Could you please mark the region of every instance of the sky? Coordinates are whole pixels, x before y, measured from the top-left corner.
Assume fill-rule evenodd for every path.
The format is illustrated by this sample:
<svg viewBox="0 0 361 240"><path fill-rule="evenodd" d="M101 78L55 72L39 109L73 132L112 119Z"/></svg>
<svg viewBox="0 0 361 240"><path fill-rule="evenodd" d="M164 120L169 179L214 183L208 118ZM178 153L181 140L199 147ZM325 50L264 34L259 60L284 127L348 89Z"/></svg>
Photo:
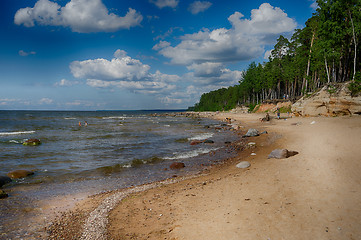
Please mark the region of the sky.
<svg viewBox="0 0 361 240"><path fill-rule="evenodd" d="M269 53L280 35L290 38L295 29L304 27L305 22L315 12L316 4L311 0L272 0L268 1L248 0L208 0L204 1L184 0L0 0L0 110L133 110L156 109L185 109L199 101L201 95L206 92L235 85L242 79L242 73L251 62L261 63L268 60Z"/></svg>

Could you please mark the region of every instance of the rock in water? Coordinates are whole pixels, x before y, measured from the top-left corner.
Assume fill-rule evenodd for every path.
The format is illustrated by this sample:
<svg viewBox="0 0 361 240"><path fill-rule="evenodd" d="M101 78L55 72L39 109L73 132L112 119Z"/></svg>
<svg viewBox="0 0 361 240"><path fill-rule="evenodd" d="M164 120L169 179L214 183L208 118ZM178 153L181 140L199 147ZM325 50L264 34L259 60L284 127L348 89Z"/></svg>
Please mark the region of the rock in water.
<svg viewBox="0 0 361 240"><path fill-rule="evenodd" d="M256 129L250 128L248 131L243 137L250 137L259 136L260 134L258 130Z"/></svg>
<svg viewBox="0 0 361 240"><path fill-rule="evenodd" d="M215 141L211 140L208 139L204 141L204 143L213 144L214 142Z"/></svg>
<svg viewBox="0 0 361 240"><path fill-rule="evenodd" d="M26 177L34 174L34 172L26 170L15 170L10 172L6 175L12 179L24 178Z"/></svg>
<svg viewBox="0 0 361 240"><path fill-rule="evenodd" d="M283 158L287 158L295 155L299 153L295 151L289 151L286 149L277 149L273 150L268 156L268 159L273 158L281 159Z"/></svg>
<svg viewBox="0 0 361 240"><path fill-rule="evenodd" d="M42 142L38 139L30 139L26 140L23 144L23 145L32 146L40 145L41 143Z"/></svg>
<svg viewBox="0 0 361 240"><path fill-rule="evenodd" d="M194 140L189 144L192 145L197 145L203 142L203 141L198 140Z"/></svg>
<svg viewBox="0 0 361 240"><path fill-rule="evenodd" d="M251 164L247 161L243 161L239 163L235 166L238 168L246 168L250 167Z"/></svg>
<svg viewBox="0 0 361 240"><path fill-rule="evenodd" d="M6 184L11 182L12 181L11 178L10 178L7 176L0 176L0 187L1 187Z"/></svg>
<svg viewBox="0 0 361 240"><path fill-rule="evenodd" d="M175 162L170 165L170 169L175 170L176 169L180 169L185 167L185 164L181 162Z"/></svg>
<svg viewBox="0 0 361 240"><path fill-rule="evenodd" d="M8 194L2 190L0 190L0 199L8 197Z"/></svg>

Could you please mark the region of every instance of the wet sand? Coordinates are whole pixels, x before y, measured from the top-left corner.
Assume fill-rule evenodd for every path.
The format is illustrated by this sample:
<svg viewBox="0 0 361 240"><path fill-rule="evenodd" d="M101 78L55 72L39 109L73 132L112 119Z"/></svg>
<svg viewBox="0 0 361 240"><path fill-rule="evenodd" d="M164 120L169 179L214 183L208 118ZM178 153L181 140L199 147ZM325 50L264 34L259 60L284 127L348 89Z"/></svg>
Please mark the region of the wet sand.
<svg viewBox="0 0 361 240"><path fill-rule="evenodd" d="M176 178L172 180L154 184L141 186L136 190L127 189L97 195L85 200L73 211L61 215L48 230L51 239L218 239L361 239L361 120L361 116L330 118L293 118L277 120L273 118L270 122L259 122L262 115L250 114L219 113L211 117L219 119L232 118L234 124L241 126L240 131L245 133L248 128L253 127L269 133L256 137L247 138L246 142L256 142L256 148L249 148L239 152L238 156L219 166L210 167L201 175L186 179ZM268 154L275 148L285 148L299 152L298 155L285 159L267 159ZM251 165L248 169L239 169L234 166L242 160L250 161ZM103 225L92 231L86 228L104 220ZM91 234L98 234L96 238Z"/></svg>

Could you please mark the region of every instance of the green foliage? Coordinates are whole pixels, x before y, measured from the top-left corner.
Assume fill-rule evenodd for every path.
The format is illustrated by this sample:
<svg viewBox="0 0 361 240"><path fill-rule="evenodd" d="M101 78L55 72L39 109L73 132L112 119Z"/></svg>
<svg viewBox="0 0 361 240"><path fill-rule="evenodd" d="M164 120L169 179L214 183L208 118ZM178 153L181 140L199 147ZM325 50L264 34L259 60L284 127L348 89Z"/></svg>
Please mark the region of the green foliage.
<svg viewBox="0 0 361 240"><path fill-rule="evenodd" d="M355 79L354 81L350 83L348 87L351 92L351 96L355 96L359 94L360 92L361 94L361 72L357 72L355 75Z"/></svg>
<svg viewBox="0 0 361 240"><path fill-rule="evenodd" d="M242 75L242 79L238 85L213 91L202 95L200 101L191 109L195 111L216 111L229 110L239 105L249 106L251 111L261 101L288 98L294 100L315 91L326 84L351 81L355 72L357 72L355 80L348 86L353 96L361 92L361 52L360 48L361 22L361 0L317 0L318 8L316 13L311 18L307 20L303 29L296 29L291 39L281 36L277 40L268 62L261 64L251 63ZM337 89L329 88L330 95Z"/></svg>
<svg viewBox="0 0 361 240"><path fill-rule="evenodd" d="M291 106L287 106L289 107L281 107L280 109L280 113L291 113Z"/></svg>
<svg viewBox="0 0 361 240"><path fill-rule="evenodd" d="M334 94L336 92L337 88L335 86L331 85L330 85L327 90L329 93L330 94Z"/></svg>
<svg viewBox="0 0 361 240"><path fill-rule="evenodd" d="M249 104L248 108L248 112L253 112L258 110L259 106L259 105L251 103L252 104Z"/></svg>

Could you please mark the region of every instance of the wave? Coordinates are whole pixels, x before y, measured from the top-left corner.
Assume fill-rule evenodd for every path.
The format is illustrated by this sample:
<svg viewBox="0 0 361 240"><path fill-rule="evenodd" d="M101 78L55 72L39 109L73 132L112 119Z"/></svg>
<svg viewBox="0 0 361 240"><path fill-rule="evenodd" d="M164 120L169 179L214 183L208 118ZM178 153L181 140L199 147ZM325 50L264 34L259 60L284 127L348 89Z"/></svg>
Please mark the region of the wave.
<svg viewBox="0 0 361 240"><path fill-rule="evenodd" d="M210 149L198 149L183 153L174 153L174 156L170 157L164 157L164 159L171 160L179 159L183 159L190 158L198 156L202 154L206 154L212 151L215 151L219 149L220 148L212 148Z"/></svg>
<svg viewBox="0 0 361 240"><path fill-rule="evenodd" d="M15 135L28 134L32 134L36 132L34 131L18 131L16 132L0 132L0 136L4 136Z"/></svg>
<svg viewBox="0 0 361 240"><path fill-rule="evenodd" d="M212 133L204 133L197 135L193 137L188 138L189 141L196 140L205 140L212 137L214 134Z"/></svg>
<svg viewBox="0 0 361 240"><path fill-rule="evenodd" d="M119 119L123 120L129 117L119 116L113 116L111 117L102 117L102 119Z"/></svg>

